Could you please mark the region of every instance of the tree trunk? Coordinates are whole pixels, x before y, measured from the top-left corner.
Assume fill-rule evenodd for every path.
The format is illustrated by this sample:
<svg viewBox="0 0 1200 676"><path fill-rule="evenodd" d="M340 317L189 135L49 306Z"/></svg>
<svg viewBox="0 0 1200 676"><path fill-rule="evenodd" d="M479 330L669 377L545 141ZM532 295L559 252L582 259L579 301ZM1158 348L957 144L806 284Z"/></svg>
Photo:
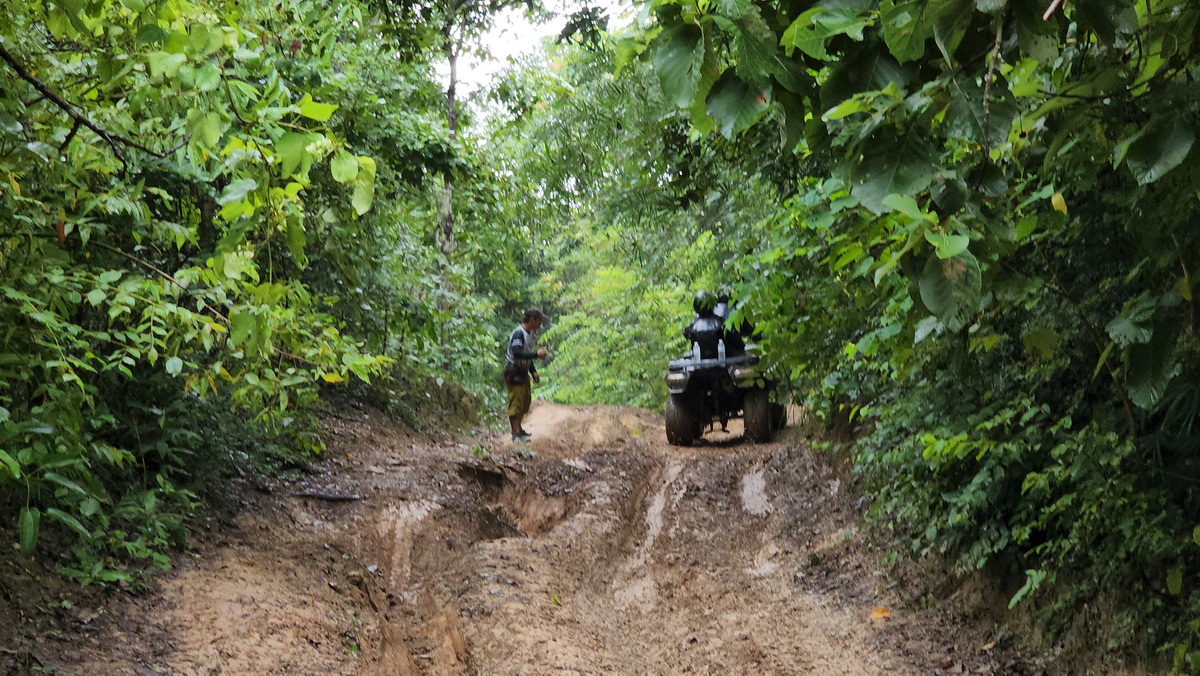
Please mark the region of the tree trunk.
<svg viewBox="0 0 1200 676"><path fill-rule="evenodd" d="M451 255L456 248L454 227L455 223L452 200L453 196L453 178L447 174L444 178L439 208L438 241L443 257L442 266L449 265ZM461 42L451 38L449 25L445 30L446 40L446 54L449 65L449 81L446 91L446 112L450 141L453 146L457 141L458 114L456 93L457 81L457 63L461 48Z"/></svg>

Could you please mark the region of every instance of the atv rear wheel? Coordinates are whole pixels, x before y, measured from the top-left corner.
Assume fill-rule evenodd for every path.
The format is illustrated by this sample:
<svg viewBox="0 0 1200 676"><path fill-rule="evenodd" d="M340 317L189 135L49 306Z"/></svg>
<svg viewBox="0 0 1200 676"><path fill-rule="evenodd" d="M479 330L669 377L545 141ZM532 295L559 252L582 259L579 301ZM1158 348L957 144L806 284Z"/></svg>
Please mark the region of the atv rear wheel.
<svg viewBox="0 0 1200 676"><path fill-rule="evenodd" d="M745 439L755 442L767 442L772 439L775 429L775 418L768 390L756 388L746 392L743 401Z"/></svg>
<svg viewBox="0 0 1200 676"><path fill-rule="evenodd" d="M695 399L682 394L671 394L667 402L665 412L666 434L668 442L672 445L683 446L690 446L696 439L699 426L697 413L693 405Z"/></svg>
<svg viewBox="0 0 1200 676"><path fill-rule="evenodd" d="M775 430L777 431L786 427L787 421L787 408L782 404L772 402L770 406L772 422Z"/></svg>

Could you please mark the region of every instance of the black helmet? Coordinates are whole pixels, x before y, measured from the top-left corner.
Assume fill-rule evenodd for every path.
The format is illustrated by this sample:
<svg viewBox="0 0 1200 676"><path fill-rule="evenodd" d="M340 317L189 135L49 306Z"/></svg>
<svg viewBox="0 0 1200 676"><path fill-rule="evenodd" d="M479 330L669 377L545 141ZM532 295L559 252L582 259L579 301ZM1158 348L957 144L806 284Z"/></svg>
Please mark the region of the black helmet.
<svg viewBox="0 0 1200 676"><path fill-rule="evenodd" d="M697 292L694 298L693 305L694 310L697 314L702 316L711 315L717 304L717 298L707 291L702 290Z"/></svg>
<svg viewBox="0 0 1200 676"><path fill-rule="evenodd" d="M730 285L724 284L719 287L717 291L717 297L719 302L726 303L730 300L732 291Z"/></svg>

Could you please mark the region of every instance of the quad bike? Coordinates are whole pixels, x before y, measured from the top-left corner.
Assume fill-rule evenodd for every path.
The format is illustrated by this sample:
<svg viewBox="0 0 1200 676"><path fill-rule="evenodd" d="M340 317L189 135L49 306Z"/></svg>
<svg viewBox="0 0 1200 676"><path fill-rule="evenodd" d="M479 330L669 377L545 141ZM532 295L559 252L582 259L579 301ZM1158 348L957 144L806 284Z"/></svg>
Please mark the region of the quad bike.
<svg viewBox="0 0 1200 676"><path fill-rule="evenodd" d="M770 399L776 385L763 377L756 345L752 343L727 355L724 339L717 342L716 350L702 350L699 342L693 342L691 352L681 358L669 361L666 379L670 394L665 411L667 440L671 445L690 446L717 420L724 429L727 419L743 417L746 440L767 443L786 422L786 408Z"/></svg>

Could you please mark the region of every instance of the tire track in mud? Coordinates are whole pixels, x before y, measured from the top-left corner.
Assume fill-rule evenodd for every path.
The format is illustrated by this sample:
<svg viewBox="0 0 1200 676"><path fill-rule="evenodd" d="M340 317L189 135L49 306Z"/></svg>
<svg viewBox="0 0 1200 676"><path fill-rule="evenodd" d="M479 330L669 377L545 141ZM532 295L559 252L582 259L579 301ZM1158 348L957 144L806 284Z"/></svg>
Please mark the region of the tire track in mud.
<svg viewBox="0 0 1200 676"><path fill-rule="evenodd" d="M669 492L681 473L683 468L682 464L671 464L665 471L660 479L650 481L658 484L658 488L645 513L646 533L645 538L638 546L636 556L629 560L625 570L632 572L644 566L663 528L664 512L668 506ZM677 502L684 495L682 490L674 496L673 502Z"/></svg>
<svg viewBox="0 0 1200 676"><path fill-rule="evenodd" d="M442 645L457 647L418 654L416 674L560 674L776 673L871 674L896 670L887 659L866 646L861 618L824 604L800 590L791 573L799 567L797 550L780 538L784 519L774 516L766 467L781 445L719 445L689 449L669 448L656 415L612 407L577 409L541 403L526 422L536 436L532 448L539 458L518 468L502 459L466 463L481 492L511 524L541 524L508 537L476 541L469 555L434 573L441 588L438 613L425 621L424 632L453 624ZM408 625L410 640L423 630Z"/></svg>

